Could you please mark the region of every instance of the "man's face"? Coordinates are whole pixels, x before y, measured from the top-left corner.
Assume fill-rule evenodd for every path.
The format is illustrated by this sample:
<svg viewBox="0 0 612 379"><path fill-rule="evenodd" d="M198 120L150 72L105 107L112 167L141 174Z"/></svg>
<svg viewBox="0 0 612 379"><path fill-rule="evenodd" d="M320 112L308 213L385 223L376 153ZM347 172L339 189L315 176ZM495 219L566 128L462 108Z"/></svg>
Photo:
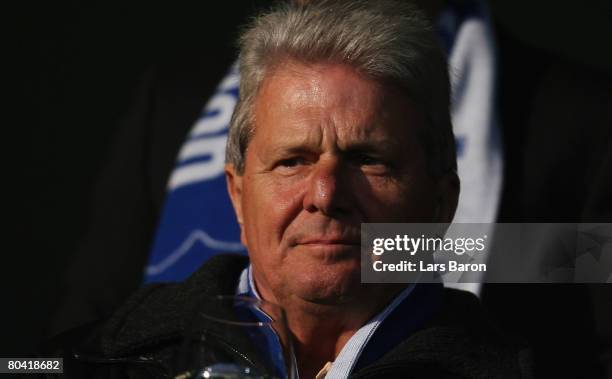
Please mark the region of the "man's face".
<svg viewBox="0 0 612 379"><path fill-rule="evenodd" d="M439 190L426 168L426 158L418 136L420 129L424 127L424 116L412 101L394 88L366 78L347 65L335 64L305 65L291 61L277 69L265 79L254 104L255 130L247 150L243 176L238 176L230 165L227 169L229 190L242 228L241 241L247 246L257 286L263 296L282 302L290 296L317 303L340 303L360 295L360 224L368 222L426 222L435 220Z"/></svg>

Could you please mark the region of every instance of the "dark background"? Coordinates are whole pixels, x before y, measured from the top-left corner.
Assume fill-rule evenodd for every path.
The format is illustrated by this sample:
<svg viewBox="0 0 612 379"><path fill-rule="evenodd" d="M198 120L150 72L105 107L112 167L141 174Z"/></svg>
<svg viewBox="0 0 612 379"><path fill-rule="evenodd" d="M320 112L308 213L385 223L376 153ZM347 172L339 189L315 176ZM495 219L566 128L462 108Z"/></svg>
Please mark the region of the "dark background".
<svg viewBox="0 0 612 379"><path fill-rule="evenodd" d="M128 107L139 80L148 69L164 62L179 59L195 49L229 49L236 33L234 22L237 14L248 14L256 1L237 1L153 4L142 2L53 2L25 4L7 15L12 23L9 35L10 61L16 63L15 69L8 72L19 84L13 96L17 104L9 103L9 110L16 111L16 120L6 127L17 134L4 139L9 146L8 165L18 170L14 177L6 177L6 186L17 190L17 196L7 196L8 207L16 206L17 216L4 216L9 225L2 267L2 327L0 356L30 356L35 353L58 294L61 277L87 227L91 193L96 175L104 160L116 130L117 121ZM600 75L612 77L612 3L608 0L593 0L580 2L491 0L492 10L498 21L526 44L548 50L567 60L577 62ZM517 63L530 57L516 56Z"/></svg>

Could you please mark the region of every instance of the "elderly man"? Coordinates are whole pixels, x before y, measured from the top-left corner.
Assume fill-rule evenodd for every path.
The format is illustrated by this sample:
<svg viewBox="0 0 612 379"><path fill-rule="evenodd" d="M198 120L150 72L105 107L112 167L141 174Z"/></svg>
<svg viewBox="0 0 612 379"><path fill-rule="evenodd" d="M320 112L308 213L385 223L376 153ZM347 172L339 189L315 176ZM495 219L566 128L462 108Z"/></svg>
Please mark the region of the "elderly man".
<svg viewBox="0 0 612 379"><path fill-rule="evenodd" d="M96 328L71 332L85 343L66 354L66 373L81 377L163 377L172 371L171 357L175 355L192 306L209 295L247 294L281 305L285 309L300 378L391 377L459 377L463 378L522 377L527 364L520 350L504 340L486 323L475 297L434 284L400 285L367 285L360 282L360 224L368 222L451 222L459 193L453 137L448 108L449 90L446 64L432 31L422 15L407 3L392 1L314 1L303 4L284 4L255 19L240 40L240 100L233 117L228 143L226 172L228 189L241 229L241 240L248 250L250 262L239 256L220 256L201 267L188 281L177 285L159 285L143 289L109 320Z"/></svg>

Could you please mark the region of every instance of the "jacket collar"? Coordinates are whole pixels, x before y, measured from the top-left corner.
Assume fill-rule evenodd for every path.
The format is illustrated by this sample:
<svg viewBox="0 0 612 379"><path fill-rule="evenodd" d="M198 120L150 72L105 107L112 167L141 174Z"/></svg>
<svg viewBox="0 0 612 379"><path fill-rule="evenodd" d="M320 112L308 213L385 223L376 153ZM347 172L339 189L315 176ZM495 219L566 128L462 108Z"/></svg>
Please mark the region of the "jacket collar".
<svg viewBox="0 0 612 379"><path fill-rule="evenodd" d="M197 307L202 306L206 297L220 295L233 295L241 272L248 263L248 257L235 255L219 255L213 257L184 282L168 284L155 284L144 287L131 297L102 327L96 344L104 356L111 357L123 356L137 353L145 348L172 340L180 339Z"/></svg>

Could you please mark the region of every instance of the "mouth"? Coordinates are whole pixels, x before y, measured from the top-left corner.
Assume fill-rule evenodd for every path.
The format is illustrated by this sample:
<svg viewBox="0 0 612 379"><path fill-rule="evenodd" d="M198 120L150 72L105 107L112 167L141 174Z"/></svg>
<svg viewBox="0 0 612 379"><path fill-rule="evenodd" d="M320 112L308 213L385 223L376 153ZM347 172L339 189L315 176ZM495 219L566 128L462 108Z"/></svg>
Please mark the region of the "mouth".
<svg viewBox="0 0 612 379"><path fill-rule="evenodd" d="M322 239L310 239L303 241L299 241L296 246L309 252L315 256L328 260L334 261L338 260L351 259L360 256L360 242L353 239L330 239L324 238Z"/></svg>
<svg viewBox="0 0 612 379"><path fill-rule="evenodd" d="M311 228L311 233L301 232L292 236L290 246L304 252L308 256L318 258L330 262L335 262L349 260L353 260L361 256L361 234L359 229L350 227L331 227L326 225L326 227Z"/></svg>
<svg viewBox="0 0 612 379"><path fill-rule="evenodd" d="M360 246L360 241L349 240L345 239L318 239L316 240L311 240L300 242L297 244L308 246L336 246L334 245L343 246Z"/></svg>

